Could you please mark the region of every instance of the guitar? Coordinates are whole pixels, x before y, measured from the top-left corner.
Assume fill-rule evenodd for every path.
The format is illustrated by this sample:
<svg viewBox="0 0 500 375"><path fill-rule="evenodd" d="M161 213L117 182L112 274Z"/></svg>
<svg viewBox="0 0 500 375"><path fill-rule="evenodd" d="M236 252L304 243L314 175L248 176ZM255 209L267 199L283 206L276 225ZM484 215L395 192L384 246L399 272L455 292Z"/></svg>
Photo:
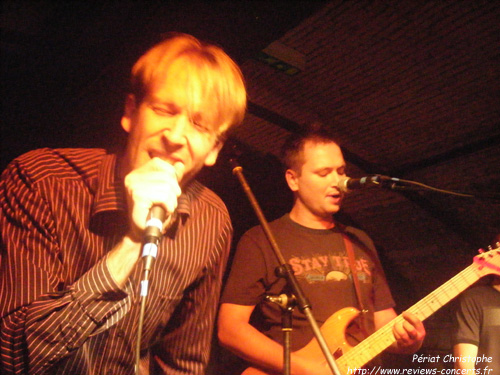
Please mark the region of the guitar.
<svg viewBox="0 0 500 375"><path fill-rule="evenodd" d="M335 353L336 363L342 375L346 375L362 367L390 346L396 341L392 331L394 324L404 320L401 314L359 343L353 347L348 344L345 331L350 322L358 316L360 312L356 308L348 307L338 311L328 318L322 326L321 331L330 350ZM484 276L491 274L500 275L500 246L487 252L475 256L472 264L441 286L412 306L407 310L423 321L457 296L471 285ZM320 347L314 337L307 345L296 352L302 356L319 361L323 361L324 357ZM254 367L249 367L241 375L271 375L275 373L264 372Z"/></svg>

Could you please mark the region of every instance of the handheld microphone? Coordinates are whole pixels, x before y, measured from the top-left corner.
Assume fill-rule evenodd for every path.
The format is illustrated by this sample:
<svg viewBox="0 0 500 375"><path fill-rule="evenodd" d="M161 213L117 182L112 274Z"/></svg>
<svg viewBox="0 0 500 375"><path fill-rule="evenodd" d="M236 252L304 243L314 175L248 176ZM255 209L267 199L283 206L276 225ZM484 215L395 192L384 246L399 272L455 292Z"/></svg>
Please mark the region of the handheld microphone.
<svg viewBox="0 0 500 375"><path fill-rule="evenodd" d="M157 256L159 247L163 234L163 224L167 217L167 213L163 206L157 205L153 205L148 214L143 240L142 247L143 271L143 279L141 282L141 296L145 297L148 292L148 281L149 275ZM174 168L177 181L180 181L184 172L184 165L182 161L177 161L172 164Z"/></svg>
<svg viewBox="0 0 500 375"><path fill-rule="evenodd" d="M148 271L151 270L153 263L156 258L158 251L158 247L161 241L163 228L163 223L166 217L166 211L162 206L156 205L150 209L144 233L143 248L142 256L144 260L144 270Z"/></svg>
<svg viewBox="0 0 500 375"><path fill-rule="evenodd" d="M338 189L342 192L346 193L356 189L359 189L372 186L376 186L381 187L384 182L391 181L396 182L397 179L385 176L379 175L374 175L370 176L367 176L359 178L342 177L339 181L337 185Z"/></svg>
<svg viewBox="0 0 500 375"><path fill-rule="evenodd" d="M148 214L143 240L143 248L142 257L144 260L144 271L148 272L151 270L153 263L157 256L158 248L162 238L163 232L163 224L167 217L166 209L159 205L153 205ZM184 163L180 161L176 161L172 165L174 168L177 181L180 181L184 173ZM163 162L159 160L159 162Z"/></svg>
<svg viewBox="0 0 500 375"><path fill-rule="evenodd" d="M140 309L138 323L136 344L135 357L135 373L139 375L140 369L140 365L141 343L143 326L146 307L146 302L149 290L149 273L150 273L158 253L158 249L163 235L163 223L167 217L167 212L161 205L153 205L150 209L147 218L142 245L143 275L140 285ZM184 174L184 164L180 161L175 161L173 165L178 183ZM157 162L163 163L159 158Z"/></svg>

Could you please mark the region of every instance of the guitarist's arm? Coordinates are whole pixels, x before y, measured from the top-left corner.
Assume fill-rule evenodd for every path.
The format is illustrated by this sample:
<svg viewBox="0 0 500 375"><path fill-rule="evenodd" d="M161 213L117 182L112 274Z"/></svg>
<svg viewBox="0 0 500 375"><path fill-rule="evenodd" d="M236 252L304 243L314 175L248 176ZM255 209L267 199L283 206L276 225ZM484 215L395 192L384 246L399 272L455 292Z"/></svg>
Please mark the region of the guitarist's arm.
<svg viewBox="0 0 500 375"><path fill-rule="evenodd" d="M249 323L250 316L253 311L255 306L248 306L225 303L220 306L218 322L218 337L221 344L234 353L244 359L250 362L257 367L263 368L269 371L278 373L282 371L283 363L283 349L281 345L267 337L251 325ZM293 353L291 355L291 370L292 374L303 375L311 374L322 375L331 374L331 373L326 363L316 363L316 361L310 361Z"/></svg>
<svg viewBox="0 0 500 375"><path fill-rule="evenodd" d="M393 333L396 341L388 350L394 353L405 354L411 354L419 350L425 337L426 333L423 323L413 314L404 311L402 315L404 319L404 321L396 322L393 327ZM375 329L378 330L386 324L397 317L396 312L391 308L374 312L374 317Z"/></svg>

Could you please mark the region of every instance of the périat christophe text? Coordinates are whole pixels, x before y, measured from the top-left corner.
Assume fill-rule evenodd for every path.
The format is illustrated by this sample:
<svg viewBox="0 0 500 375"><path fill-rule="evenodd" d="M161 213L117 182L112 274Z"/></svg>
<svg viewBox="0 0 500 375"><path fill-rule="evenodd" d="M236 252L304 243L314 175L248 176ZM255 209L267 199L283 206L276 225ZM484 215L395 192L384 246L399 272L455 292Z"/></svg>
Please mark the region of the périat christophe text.
<svg viewBox="0 0 500 375"><path fill-rule="evenodd" d="M492 363L492 357L488 357L483 355L478 357L468 356L454 356L450 354L444 356L438 355L433 356L418 354L414 354L412 358L412 363L438 363L441 361L444 363L466 362L483 363Z"/></svg>

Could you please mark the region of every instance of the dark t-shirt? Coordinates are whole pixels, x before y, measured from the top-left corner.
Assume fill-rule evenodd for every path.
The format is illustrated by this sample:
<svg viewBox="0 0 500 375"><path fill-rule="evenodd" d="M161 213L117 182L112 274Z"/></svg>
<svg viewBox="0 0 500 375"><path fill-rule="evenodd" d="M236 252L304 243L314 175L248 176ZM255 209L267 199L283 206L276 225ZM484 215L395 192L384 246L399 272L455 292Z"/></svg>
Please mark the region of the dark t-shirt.
<svg viewBox="0 0 500 375"><path fill-rule="evenodd" d="M359 308L352 280L348 259L339 226L329 230L313 229L302 226L292 221L288 214L270 223L270 228L285 259L292 266L295 275L311 305L313 314L319 325L339 309L350 306ZM282 342L281 319L281 307L264 301L265 294L278 295L285 292L285 281L274 274L278 263L261 226L250 229L242 238L238 245L228 281L223 294L222 303L256 306L251 322L259 330L277 342ZM352 240L356 261L357 272L362 291L364 305L369 311L367 317L369 329L373 332L373 312L393 307L394 302L385 279L378 257L371 240L364 232L351 227L345 227L344 230ZM296 350L304 346L314 337L306 318L298 309L294 309L292 341L292 350Z"/></svg>
<svg viewBox="0 0 500 375"><path fill-rule="evenodd" d="M455 332L453 340L453 344L464 343L475 344L478 348L478 357L492 358L492 362L482 361L476 363L476 368L486 368L493 369L492 374L500 373L500 292L489 285L481 285L472 287L464 292L459 298L459 302L455 317Z"/></svg>

